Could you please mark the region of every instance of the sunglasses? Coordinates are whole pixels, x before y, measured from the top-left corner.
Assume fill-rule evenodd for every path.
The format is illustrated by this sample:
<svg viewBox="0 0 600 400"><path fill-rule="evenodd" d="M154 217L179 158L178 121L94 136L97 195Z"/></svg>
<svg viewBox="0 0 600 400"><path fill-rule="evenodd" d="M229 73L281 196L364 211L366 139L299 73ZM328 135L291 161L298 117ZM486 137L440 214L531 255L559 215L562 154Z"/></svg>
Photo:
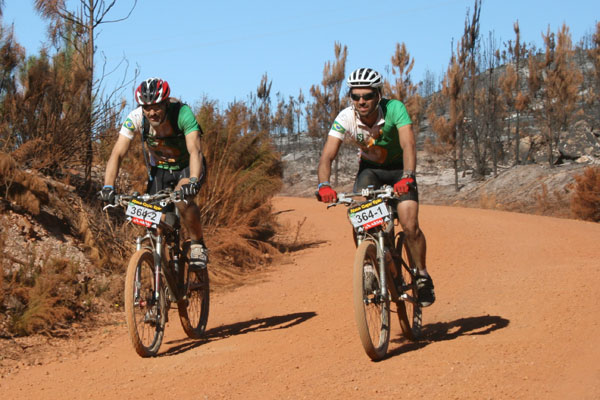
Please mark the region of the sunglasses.
<svg viewBox="0 0 600 400"><path fill-rule="evenodd" d="M361 98L365 100L366 101L372 100L376 96L376 92L373 92L375 91L364 94L358 94L350 93L350 96L353 101L359 101Z"/></svg>
<svg viewBox="0 0 600 400"><path fill-rule="evenodd" d="M161 103L157 103L148 105L142 105L142 108L146 111L154 110L155 111L162 109L163 105L162 101Z"/></svg>

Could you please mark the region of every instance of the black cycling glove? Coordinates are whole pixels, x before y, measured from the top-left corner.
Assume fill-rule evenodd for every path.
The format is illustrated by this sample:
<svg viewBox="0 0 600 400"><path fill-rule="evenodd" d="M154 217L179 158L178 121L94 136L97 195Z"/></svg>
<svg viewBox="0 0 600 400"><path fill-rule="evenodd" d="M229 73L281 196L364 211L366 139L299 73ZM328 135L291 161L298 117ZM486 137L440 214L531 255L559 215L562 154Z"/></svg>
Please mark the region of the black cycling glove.
<svg viewBox="0 0 600 400"><path fill-rule="evenodd" d="M113 186L109 185L105 185L102 189L98 194L100 199L105 202L111 203L114 202L115 196L115 192Z"/></svg>
<svg viewBox="0 0 600 400"><path fill-rule="evenodd" d="M201 183L196 179L191 178L193 179L190 179L190 183L182 185L181 187L181 191L184 197L194 197L199 191L201 187Z"/></svg>

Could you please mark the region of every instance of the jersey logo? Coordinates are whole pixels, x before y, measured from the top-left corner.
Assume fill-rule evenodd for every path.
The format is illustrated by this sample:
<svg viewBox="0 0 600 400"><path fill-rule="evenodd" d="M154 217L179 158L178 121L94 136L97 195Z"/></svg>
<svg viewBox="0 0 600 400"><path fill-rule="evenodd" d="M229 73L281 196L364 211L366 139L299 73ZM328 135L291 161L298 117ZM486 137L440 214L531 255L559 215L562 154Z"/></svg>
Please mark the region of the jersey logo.
<svg viewBox="0 0 600 400"><path fill-rule="evenodd" d="M334 131L341 133L345 133L346 131L343 126L336 121L334 121L334 122L331 129Z"/></svg>
<svg viewBox="0 0 600 400"><path fill-rule="evenodd" d="M363 144L364 142L364 135L360 130L356 135L356 139L358 143Z"/></svg>
<svg viewBox="0 0 600 400"><path fill-rule="evenodd" d="M134 130L134 125L132 120L128 118L127 118L125 122L123 124L124 127L132 131Z"/></svg>

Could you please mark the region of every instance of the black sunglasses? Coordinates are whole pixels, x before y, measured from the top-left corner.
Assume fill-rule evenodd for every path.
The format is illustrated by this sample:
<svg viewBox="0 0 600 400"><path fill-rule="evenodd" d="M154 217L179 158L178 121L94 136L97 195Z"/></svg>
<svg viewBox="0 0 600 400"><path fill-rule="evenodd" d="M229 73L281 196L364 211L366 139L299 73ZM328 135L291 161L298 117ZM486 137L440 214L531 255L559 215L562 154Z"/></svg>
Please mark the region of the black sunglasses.
<svg viewBox="0 0 600 400"><path fill-rule="evenodd" d="M163 107L163 103L161 102L162 103L157 103L146 105L142 105L142 108L146 111L154 110L158 110L162 108Z"/></svg>
<svg viewBox="0 0 600 400"><path fill-rule="evenodd" d="M365 94L358 94L350 93L350 96L353 101L359 101L361 98L365 100L366 101L372 100L376 96L376 92L373 91Z"/></svg>

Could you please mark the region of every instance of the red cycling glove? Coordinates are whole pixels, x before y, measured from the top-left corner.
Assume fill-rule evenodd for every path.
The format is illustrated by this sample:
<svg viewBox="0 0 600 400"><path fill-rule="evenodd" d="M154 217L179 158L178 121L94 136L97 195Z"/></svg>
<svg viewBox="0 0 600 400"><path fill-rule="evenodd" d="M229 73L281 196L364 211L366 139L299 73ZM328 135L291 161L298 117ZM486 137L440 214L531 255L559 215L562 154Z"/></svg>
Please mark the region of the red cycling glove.
<svg viewBox="0 0 600 400"><path fill-rule="evenodd" d="M336 201L337 197L337 193L329 186L321 186L318 190L318 192L319 200L323 202L330 203Z"/></svg>
<svg viewBox="0 0 600 400"><path fill-rule="evenodd" d="M394 190L398 195L402 195L408 193L410 188L410 186L414 186L415 180L414 178L410 177L407 177L403 178L395 184L394 185Z"/></svg>

